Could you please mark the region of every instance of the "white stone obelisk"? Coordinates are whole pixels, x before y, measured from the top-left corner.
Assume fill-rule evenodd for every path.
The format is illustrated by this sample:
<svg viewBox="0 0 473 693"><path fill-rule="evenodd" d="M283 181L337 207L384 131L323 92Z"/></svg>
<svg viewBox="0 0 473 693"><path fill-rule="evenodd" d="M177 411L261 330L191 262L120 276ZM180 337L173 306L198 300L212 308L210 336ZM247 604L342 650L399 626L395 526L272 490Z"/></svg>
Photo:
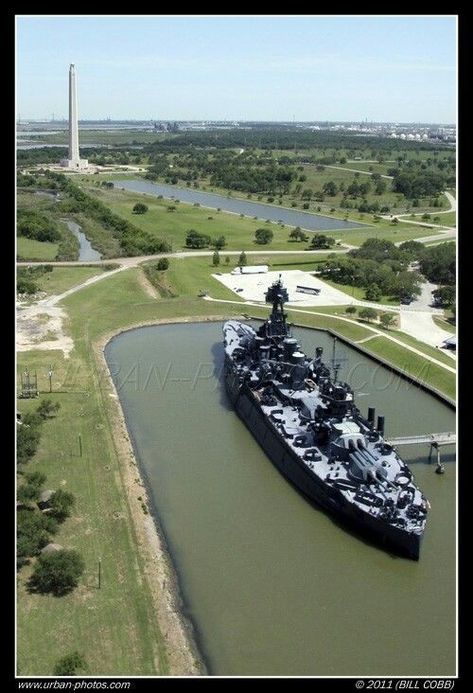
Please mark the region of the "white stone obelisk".
<svg viewBox="0 0 473 693"><path fill-rule="evenodd" d="M80 159L79 148L78 121L78 111L77 88L75 66L71 63L69 71L69 158L61 161L61 166L71 169L79 170L88 168L88 161L84 159Z"/></svg>

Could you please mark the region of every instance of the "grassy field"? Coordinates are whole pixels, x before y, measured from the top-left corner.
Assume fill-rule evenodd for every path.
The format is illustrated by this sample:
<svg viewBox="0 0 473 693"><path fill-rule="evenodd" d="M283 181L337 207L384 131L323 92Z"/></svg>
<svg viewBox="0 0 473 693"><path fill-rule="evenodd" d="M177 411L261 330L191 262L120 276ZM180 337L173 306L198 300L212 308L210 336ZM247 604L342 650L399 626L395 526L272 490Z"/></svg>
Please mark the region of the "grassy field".
<svg viewBox="0 0 473 693"><path fill-rule="evenodd" d="M292 227L282 227L277 224L266 224L264 220L256 220L248 218L182 203L177 203L175 212L169 212L168 208L175 203L170 200L158 199L148 195L119 190L106 190L88 187L88 191L95 194L116 213L143 229L172 243L174 251L185 248L186 233L190 229L215 237L224 235L227 242L225 250L288 250L303 250L309 244L292 242L288 238ZM352 245L360 245L369 237L383 238L399 242L423 236L426 232L424 228L400 223L396 228L385 221L363 228L350 230L323 232L328 236ZM258 245L253 241L256 229L267 226L274 232L274 238L267 247ZM132 214L133 205L144 200L149 209L145 215ZM371 215L365 215L364 221L371 221Z"/></svg>
<svg viewBox="0 0 473 693"><path fill-rule="evenodd" d="M60 351L20 353L18 360L18 370L27 367L38 372L40 388L46 388L48 364L53 364L54 394L50 397L61 405L57 419L45 423L39 451L27 468L47 474L46 488L64 488L74 493L76 501L72 516L62 525L54 540L66 548L76 548L84 557L86 569L78 588L62 598L31 594L26 591L26 583L31 571L30 565L20 571L18 581L18 673L32 675L51 675L56 660L75 649L84 656L90 674L118 675L167 673L168 666L162 637L152 612L151 603L121 481L119 469L106 413L107 403L101 390L91 354L75 352L73 358L65 362ZM97 590L98 557L102 557L102 588ZM19 407L22 412L31 409L37 402L19 400ZM83 455L79 457L78 434L82 436Z"/></svg>
<svg viewBox="0 0 473 693"><path fill-rule="evenodd" d="M448 212L444 214L439 215L440 221L435 223L440 223L447 226L456 227L456 213L455 211L453 212ZM436 214L432 214L432 219L435 215Z"/></svg>
<svg viewBox="0 0 473 693"><path fill-rule="evenodd" d="M85 281L91 277L101 274L104 270L99 267L86 267L74 266L72 267L53 267L52 271L41 275L37 281L40 290L45 292L49 295L56 295L61 293L72 287Z"/></svg>
<svg viewBox="0 0 473 693"><path fill-rule="evenodd" d="M54 260L56 256L59 244L46 242L41 242L21 236L17 238L17 258L20 260L42 261L40 260Z"/></svg>

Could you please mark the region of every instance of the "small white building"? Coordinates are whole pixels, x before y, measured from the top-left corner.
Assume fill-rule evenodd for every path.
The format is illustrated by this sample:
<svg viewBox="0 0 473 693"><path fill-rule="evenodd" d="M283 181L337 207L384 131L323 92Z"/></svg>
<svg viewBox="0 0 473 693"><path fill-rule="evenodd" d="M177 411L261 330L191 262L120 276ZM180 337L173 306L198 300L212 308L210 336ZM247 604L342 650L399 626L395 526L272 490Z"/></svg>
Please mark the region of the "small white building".
<svg viewBox="0 0 473 693"><path fill-rule="evenodd" d="M262 265L258 266L242 266L237 267L231 271L231 275L252 274L262 274L267 273L269 269L267 265Z"/></svg>

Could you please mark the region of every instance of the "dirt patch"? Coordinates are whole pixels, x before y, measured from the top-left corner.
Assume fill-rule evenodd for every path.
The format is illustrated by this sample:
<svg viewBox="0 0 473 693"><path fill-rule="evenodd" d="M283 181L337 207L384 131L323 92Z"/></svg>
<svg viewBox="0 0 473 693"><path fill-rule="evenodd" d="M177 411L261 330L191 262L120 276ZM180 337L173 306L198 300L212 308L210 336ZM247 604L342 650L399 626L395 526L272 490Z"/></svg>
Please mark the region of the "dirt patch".
<svg viewBox="0 0 473 693"><path fill-rule="evenodd" d="M141 267L138 273L138 281L140 285L144 291L150 298L157 299L159 298L159 295L155 288L148 279L145 274Z"/></svg>
<svg viewBox="0 0 473 693"><path fill-rule="evenodd" d="M56 305L49 305L45 303L40 303L25 305L19 303L17 307L17 351L28 351L33 349L50 350L62 350L67 359L74 346L72 339L64 333L63 326L66 315L64 309Z"/></svg>

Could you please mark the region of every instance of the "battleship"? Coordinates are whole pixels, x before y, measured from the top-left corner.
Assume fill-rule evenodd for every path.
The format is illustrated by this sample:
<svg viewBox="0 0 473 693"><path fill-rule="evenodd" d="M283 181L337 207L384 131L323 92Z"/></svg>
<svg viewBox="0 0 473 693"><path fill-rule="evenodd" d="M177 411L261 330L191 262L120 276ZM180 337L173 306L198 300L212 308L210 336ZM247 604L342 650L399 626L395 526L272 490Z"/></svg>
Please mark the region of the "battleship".
<svg viewBox="0 0 473 693"><path fill-rule="evenodd" d="M266 302L272 304L271 314L256 331L246 322L230 320L223 325L225 355L224 378L226 390L233 407L275 466L303 495L329 512L344 524L390 551L418 560L429 504L415 483L412 473L393 446L384 439L384 417L379 416L375 425L375 408L369 407L366 419L355 405L354 391L347 383L338 381L338 366L330 368L323 362L323 348L317 346L313 359L304 354L293 336L284 311L284 304L289 299L280 277L266 292Z"/></svg>

